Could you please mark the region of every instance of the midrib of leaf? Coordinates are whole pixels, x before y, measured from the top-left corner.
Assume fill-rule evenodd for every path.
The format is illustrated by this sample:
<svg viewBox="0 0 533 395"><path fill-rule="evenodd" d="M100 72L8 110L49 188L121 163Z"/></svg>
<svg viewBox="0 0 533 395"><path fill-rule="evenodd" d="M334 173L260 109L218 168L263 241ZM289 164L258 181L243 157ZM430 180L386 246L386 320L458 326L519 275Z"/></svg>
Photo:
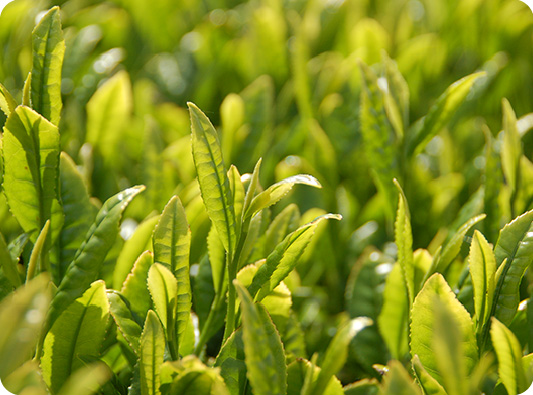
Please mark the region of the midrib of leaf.
<svg viewBox="0 0 533 395"><path fill-rule="evenodd" d="M37 181L37 185L39 210L39 220L40 230L44 225L44 196L44 192L42 187L41 166L40 144L39 137L39 131L35 124L28 117L26 112L24 112L25 122L31 126L30 134L35 150L33 153L35 155L38 168L36 172Z"/></svg>
<svg viewBox="0 0 533 395"><path fill-rule="evenodd" d="M48 76L49 72L49 68L44 65L48 63L47 60L49 60L46 55L48 55L50 31L53 23L53 19L51 19L46 33L45 48L41 73L41 77L39 83L40 83L39 98L39 103L41 108L44 100L44 93L46 86L43 81L47 80L44 75Z"/></svg>
<svg viewBox="0 0 533 395"><path fill-rule="evenodd" d="M69 371L67 377L70 375L72 366L72 362L74 358L74 352L77 347L78 343L79 334L89 305L93 298L98 288L95 288L82 312L81 316L76 327L75 334L76 344L75 342L74 347L69 348L69 354L67 357L68 365L68 369Z"/></svg>

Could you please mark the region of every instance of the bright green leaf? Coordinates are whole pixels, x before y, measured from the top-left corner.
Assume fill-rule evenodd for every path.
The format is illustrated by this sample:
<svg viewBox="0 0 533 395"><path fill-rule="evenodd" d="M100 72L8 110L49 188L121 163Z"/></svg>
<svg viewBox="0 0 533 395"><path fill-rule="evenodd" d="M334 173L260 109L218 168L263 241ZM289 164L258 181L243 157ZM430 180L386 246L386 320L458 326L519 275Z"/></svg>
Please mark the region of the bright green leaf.
<svg viewBox="0 0 533 395"><path fill-rule="evenodd" d="M84 365L78 357L79 355L98 356L99 349L104 339L109 311L109 306L105 292L105 284L101 280L93 283L90 288L85 291L81 297L76 299L54 322L44 341L43 354L41 361L41 366L44 378L53 393L57 392L69 376Z"/></svg>
<svg viewBox="0 0 533 395"><path fill-rule="evenodd" d="M131 310L141 319L144 321L148 311L152 306L152 300L146 285L147 285L148 272L153 263L153 255L150 251L146 251L142 254L141 254L134 264L132 270L128 275L122 286L121 293L130 303Z"/></svg>
<svg viewBox="0 0 533 395"><path fill-rule="evenodd" d="M4 128L3 142L4 176L3 188L11 211L25 232L30 234L33 243L47 220L51 219L51 229L59 229L62 222L62 215L58 200L59 154L59 135L57 127L29 108L22 106L18 106L8 119Z"/></svg>
<svg viewBox="0 0 533 395"><path fill-rule="evenodd" d="M456 321L460 329L460 336L458 340L461 344L462 355L457 356L463 361L467 374L471 373L478 358L478 353L474 327L469 314L458 300L446 281L441 274L437 273L428 279L424 286L415 299L411 312L410 337L411 354L419 357L422 364L429 374L442 384L443 377L439 371L438 356L433 350L436 325L435 303L440 302L442 306Z"/></svg>
<svg viewBox="0 0 533 395"><path fill-rule="evenodd" d="M513 200L519 186L519 179L520 159L522 155L522 148L521 137L518 131L516 116L508 100L504 99L502 100L503 122L503 146L501 152L501 165L506 182L511 191L511 199ZM513 206L514 202L512 202L511 210L515 210Z"/></svg>
<svg viewBox="0 0 533 395"><path fill-rule="evenodd" d="M77 298L82 295L92 282L97 278L106 255L111 248L119 232L119 223L123 212L134 197L144 190L144 186L137 186L125 190L108 199L97 214L95 221L89 230L85 240L76 254L73 262L68 268L66 273L59 286L56 294L52 301L48 315L47 327L51 327L60 314Z"/></svg>
<svg viewBox="0 0 533 395"><path fill-rule="evenodd" d="M96 362L79 369L71 375L62 387L58 395L89 395L98 394L101 388L112 376L112 372L105 363Z"/></svg>
<svg viewBox="0 0 533 395"><path fill-rule="evenodd" d="M165 342L164 330L156 314L151 310L149 310L141 337L140 350L140 369L141 395L156 395L160 394L160 376L161 366L164 360Z"/></svg>
<svg viewBox="0 0 533 395"><path fill-rule="evenodd" d="M287 395L300 395L303 387L305 379L308 374L312 374L311 386L316 385L318 379L321 372L321 369L305 359L298 359L290 364L287 369ZM326 386L321 394L328 395L343 395L344 393L342 386L338 379L333 375L326 384Z"/></svg>
<svg viewBox="0 0 533 395"><path fill-rule="evenodd" d="M217 132L205 114L193 103L188 103L191 121L193 155L198 177L201 192L207 212L217 230L226 251L232 256L236 241L236 222L230 186L223 160Z"/></svg>
<svg viewBox="0 0 533 395"><path fill-rule="evenodd" d="M466 98L477 79L485 75L485 72L478 72L465 77L455 82L447 88L445 92L441 95L430 109L426 116L415 123L409 133L406 146L408 156L421 151L430 140L444 127L450 122L457 110Z"/></svg>
<svg viewBox="0 0 533 395"><path fill-rule="evenodd" d="M138 355L141 333L142 333L142 329L139 324L135 321L129 308L127 303L122 294L115 291L108 291L107 295L109 302L111 316L112 316L119 330L126 341L133 351Z"/></svg>
<svg viewBox="0 0 533 395"><path fill-rule="evenodd" d="M243 334L246 368L247 366L247 376L256 395L277 394L282 394L286 392L287 385L285 357L279 334L265 309L259 304L254 304L250 295L247 291L238 281L233 281L241 302L241 308L243 324Z"/></svg>
<svg viewBox="0 0 533 395"><path fill-rule="evenodd" d="M448 395L444 389L426 370L420 361L418 355L414 355L411 362L412 362L413 371L419 385L424 395Z"/></svg>
<svg viewBox="0 0 533 395"><path fill-rule="evenodd" d="M4 113L7 117L14 111L17 106L17 102L15 100L6 88L1 84L0 85L0 108Z"/></svg>
<svg viewBox="0 0 533 395"><path fill-rule="evenodd" d="M500 378L508 392L509 395L515 395L521 393L527 389L527 385L525 377L525 373L522 364L522 349L520 344L514 334L502 323L497 319L493 317L490 331L493 345L498 359L498 373Z"/></svg>
<svg viewBox="0 0 533 395"><path fill-rule="evenodd" d="M309 243L319 223L325 219L341 219L340 215L330 214L326 214L305 225L302 226L287 236L285 238L267 258L266 263L260 267L253 279L252 283L249 288L249 292L253 295L256 301L260 301L266 296L293 270L297 263L299 258Z"/></svg>
<svg viewBox="0 0 533 395"><path fill-rule="evenodd" d="M64 54L65 52L65 43L62 32L59 7L53 7L43 16L33 31L32 35L33 65L31 73L31 99L32 107L39 113L55 125L59 124L60 115L62 107L61 94L61 74Z"/></svg>
<svg viewBox="0 0 533 395"><path fill-rule="evenodd" d="M382 394L385 395L393 394L398 395L419 395L420 391L409 374L400 362L393 359L389 364L389 369L382 381Z"/></svg>

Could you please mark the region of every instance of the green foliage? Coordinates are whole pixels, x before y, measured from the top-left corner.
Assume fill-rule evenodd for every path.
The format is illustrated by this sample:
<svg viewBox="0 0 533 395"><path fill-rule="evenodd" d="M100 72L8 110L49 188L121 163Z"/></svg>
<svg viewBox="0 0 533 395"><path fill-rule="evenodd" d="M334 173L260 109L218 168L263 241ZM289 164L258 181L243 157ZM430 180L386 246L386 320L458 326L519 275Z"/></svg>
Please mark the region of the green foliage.
<svg viewBox="0 0 533 395"><path fill-rule="evenodd" d="M532 282L533 188L531 69L527 53L533 34L530 11L518 1L253 1L249 0L163 1L16 1L9 4L0 14L0 122L4 129L0 141L0 379L11 392L25 394L239 394L416 394L455 395L521 393L533 382Z"/></svg>

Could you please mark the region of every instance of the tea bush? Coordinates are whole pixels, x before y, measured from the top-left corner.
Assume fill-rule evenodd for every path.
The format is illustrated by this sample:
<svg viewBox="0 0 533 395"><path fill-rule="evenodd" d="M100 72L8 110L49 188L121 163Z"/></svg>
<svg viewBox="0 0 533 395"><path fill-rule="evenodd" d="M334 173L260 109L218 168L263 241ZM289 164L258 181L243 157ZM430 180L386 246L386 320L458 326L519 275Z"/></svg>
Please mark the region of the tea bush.
<svg viewBox="0 0 533 395"><path fill-rule="evenodd" d="M50 1L14 0L0 15L0 121L3 125L0 209L0 379L11 392L26 394L250 394L518 394L533 382L533 311L530 266L533 256L533 166L531 157L533 117L531 54L533 15L519 0L387 1L252 0L158 1Z"/></svg>

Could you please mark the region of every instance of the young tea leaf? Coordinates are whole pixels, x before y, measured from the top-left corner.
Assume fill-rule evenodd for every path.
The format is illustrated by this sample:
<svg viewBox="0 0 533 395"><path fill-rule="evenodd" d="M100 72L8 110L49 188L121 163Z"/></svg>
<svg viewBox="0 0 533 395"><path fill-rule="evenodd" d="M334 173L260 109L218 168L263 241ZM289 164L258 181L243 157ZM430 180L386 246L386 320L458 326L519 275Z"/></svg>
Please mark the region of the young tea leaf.
<svg viewBox="0 0 533 395"><path fill-rule="evenodd" d="M31 241L35 242L39 232L47 220L51 218L51 228L58 230L62 222L62 214L58 199L59 155L59 134L56 126L28 107L18 106L8 119L4 127L3 144L4 174L3 188L11 211L25 232L30 234Z"/></svg>
<svg viewBox="0 0 533 395"><path fill-rule="evenodd" d="M56 393L70 375L75 371L83 366L83 362L78 357L79 355L98 356L99 349L104 339L109 311L109 306L105 292L105 284L101 280L93 283L90 288L85 291L81 297L76 299L54 322L44 341L43 354L41 361L41 366L44 378L53 393Z"/></svg>
<svg viewBox="0 0 533 395"><path fill-rule="evenodd" d="M97 215L95 221L88 232L85 240L76 254L74 260L68 269L58 288L57 292L52 301L47 321L47 328L51 327L62 312L77 298L82 295L89 286L97 277L105 257L112 246L119 232L119 223L123 212L134 197L144 190L144 186L137 186L125 190L108 199L104 204Z"/></svg>
<svg viewBox="0 0 533 395"><path fill-rule="evenodd" d="M412 307L410 328L411 332L411 356L417 355L427 372L441 384L443 383L443 376L439 370L438 355L433 351L436 325L435 303L440 302L447 313L454 317L460 329L457 341L461 343L462 355L457 356L463 361L467 374L471 373L478 358L478 351L474 328L470 316L463 306L457 299L455 295L441 274L437 273L430 277L415 299Z"/></svg>
<svg viewBox="0 0 533 395"><path fill-rule="evenodd" d="M163 326L167 331L167 336L170 337L174 327L176 316L176 307L178 296L178 285L176 279L170 271L164 266L156 262L150 268L148 274L148 287L153 300L155 309L162 322Z"/></svg>
<svg viewBox="0 0 533 395"><path fill-rule="evenodd" d="M249 292L237 281L233 281L241 302L241 306L243 325L243 334L246 368L247 366L247 375L255 394L259 395L276 394L281 394L286 392L287 384L285 357L279 334L265 309L259 304L254 304Z"/></svg>
<svg viewBox="0 0 533 395"><path fill-rule="evenodd" d="M527 389L527 384L524 370L522 364L522 349L520 343L512 332L502 323L497 318L492 318L491 335L492 341L498 360L498 374L505 387L509 395L515 395L521 393Z"/></svg>
<svg viewBox="0 0 533 395"><path fill-rule="evenodd" d="M287 395L301 395L303 389L305 380L308 375L312 376L309 384L311 387L316 384L321 372L321 369L305 359L299 359L290 363L287 369ZM343 395L344 393L342 386L338 379L334 376L332 376L321 394L328 395Z"/></svg>
<svg viewBox="0 0 533 395"><path fill-rule="evenodd" d="M65 52L65 43L62 32L59 7L53 7L43 16L33 31L32 35L33 65L31 73L31 103L33 108L52 123L57 126L59 122L62 107L61 92L61 74L64 54Z"/></svg>
<svg viewBox="0 0 533 395"><path fill-rule="evenodd" d="M129 307L121 294L115 291L107 291L107 296L109 303L111 315L122 335L136 355L139 353L139 346L142 329L138 323L134 319Z"/></svg>
<svg viewBox="0 0 533 395"><path fill-rule="evenodd" d="M6 88L1 84L0 85L0 108L8 118L13 111L14 111L18 104Z"/></svg>
<svg viewBox="0 0 533 395"><path fill-rule="evenodd" d="M521 137L518 131L516 116L508 100L504 99L502 100L503 122L503 146L501 152L501 165L506 182L511 191L511 214L514 218L514 201L519 185L520 173L519 175L520 165L520 161L522 154L522 146Z"/></svg>
<svg viewBox="0 0 533 395"><path fill-rule="evenodd" d="M150 294L147 288L147 280L149 270L153 263L153 254L149 251L145 251L135 262L131 272L126 278L121 289L121 293L130 303L131 310L143 321L145 320L147 312L152 306L152 302Z"/></svg>
<svg viewBox="0 0 533 395"><path fill-rule="evenodd" d="M149 310L141 337L140 348L140 373L141 395L157 395L161 394L160 388L160 376L161 366L164 360L165 342L165 337L163 328L156 314L151 310Z"/></svg>
<svg viewBox="0 0 533 395"><path fill-rule="evenodd" d="M293 270L297 263L299 258L309 243L319 223L325 219L341 219L340 215L326 214L305 225L302 226L287 236L285 238L267 258L266 263L261 266L255 275L249 289L250 294L254 297L256 301L260 301L265 297Z"/></svg>
<svg viewBox="0 0 533 395"><path fill-rule="evenodd" d="M178 197L174 196L166 206L156 227L153 234L154 256L154 261L165 266L173 273L177 282L176 317L177 321L178 341L180 341L188 324L192 301L189 271L189 255L191 236L191 232L188 225L184 209Z"/></svg>
<svg viewBox="0 0 533 395"><path fill-rule="evenodd" d="M533 260L533 210L518 217L509 223L500 231L500 235L497 243L494 249L494 253L496 258L497 271L502 274L496 276L496 286L494 294L494 299L491 314L504 324L508 325L516 314L519 302L519 288L523 275Z"/></svg>
<svg viewBox="0 0 533 395"><path fill-rule="evenodd" d="M418 383L421 388L424 395L448 395L444 389L426 370L420 361L418 355L414 355L411 362L412 362L413 371Z"/></svg>
<svg viewBox="0 0 533 395"><path fill-rule="evenodd" d="M236 241L236 222L230 186L223 160L217 132L205 114L193 103L188 103L191 122L193 156L198 176L198 181L207 212L217 230L226 251L232 256Z"/></svg>

